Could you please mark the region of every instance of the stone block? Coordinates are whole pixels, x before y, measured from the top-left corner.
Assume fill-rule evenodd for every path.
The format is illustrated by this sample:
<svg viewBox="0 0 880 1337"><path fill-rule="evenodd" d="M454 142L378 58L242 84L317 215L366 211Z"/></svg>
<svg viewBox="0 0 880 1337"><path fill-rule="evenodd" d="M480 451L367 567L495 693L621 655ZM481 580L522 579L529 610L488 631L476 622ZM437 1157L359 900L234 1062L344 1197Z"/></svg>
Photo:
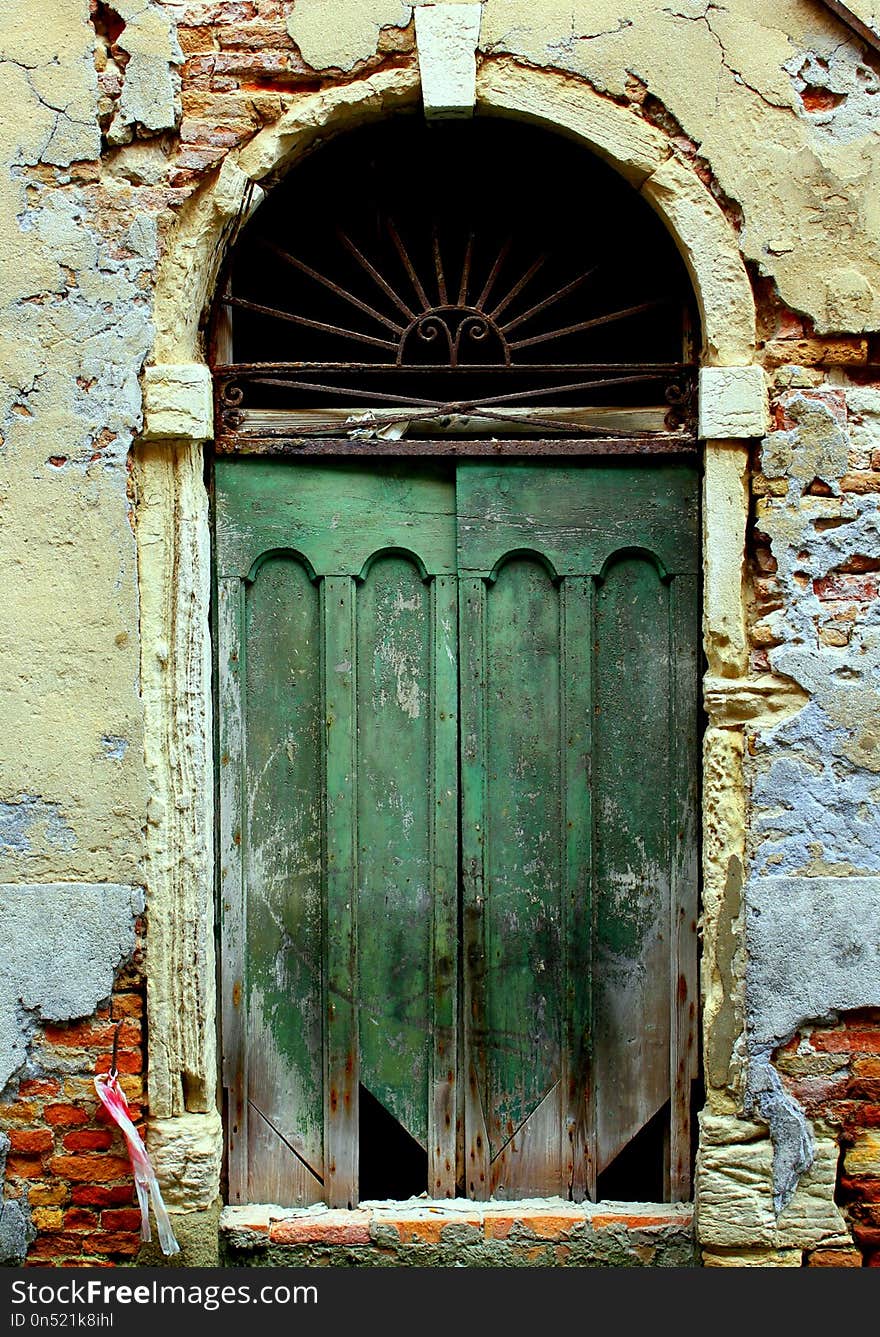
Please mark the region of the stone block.
<svg viewBox="0 0 880 1337"><path fill-rule="evenodd" d="M801 1179L793 1198L777 1218L774 1209L772 1168L773 1148L769 1138L763 1141L729 1145L702 1145L698 1161L696 1214L698 1240L702 1248L717 1251L764 1249L797 1249L848 1245L851 1239L834 1199L839 1145L831 1139L816 1139L814 1165Z"/></svg>
<svg viewBox="0 0 880 1337"><path fill-rule="evenodd" d="M188 1114L150 1121L148 1130L148 1147L168 1210L193 1211L208 1208L218 1196L223 1144L222 1124L218 1112L211 1111L206 1113Z"/></svg>
<svg viewBox="0 0 880 1337"><path fill-rule="evenodd" d="M179 363L150 366L145 369L143 385L144 403L144 423L143 440L175 439L180 440L208 440L213 434L212 380L209 367L198 363Z"/></svg>
<svg viewBox="0 0 880 1337"><path fill-rule="evenodd" d="M415 7L416 38L425 115L429 119L470 117L473 113L476 97L476 48L479 36L482 7L480 3L441 3Z"/></svg>
<svg viewBox="0 0 880 1337"><path fill-rule="evenodd" d="M735 367L703 367L699 374L699 437L708 440L741 439L763 437L768 428L768 395L763 369L757 366Z"/></svg>

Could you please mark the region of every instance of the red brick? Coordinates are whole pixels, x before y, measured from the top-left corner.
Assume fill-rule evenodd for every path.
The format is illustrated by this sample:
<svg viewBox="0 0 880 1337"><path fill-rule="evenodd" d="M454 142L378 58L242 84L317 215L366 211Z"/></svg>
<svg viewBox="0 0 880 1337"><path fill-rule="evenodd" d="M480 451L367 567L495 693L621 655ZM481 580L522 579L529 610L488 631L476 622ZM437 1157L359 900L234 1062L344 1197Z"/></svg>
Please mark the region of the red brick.
<svg viewBox="0 0 880 1337"><path fill-rule="evenodd" d="M880 1030L859 1030L838 1029L826 1031L817 1030L813 1033L812 1044L817 1049L822 1049L828 1052L849 1052L863 1054L880 1054Z"/></svg>
<svg viewBox="0 0 880 1337"><path fill-rule="evenodd" d="M134 1052L118 1052L116 1065L119 1073L137 1074L141 1072L143 1067L142 1053L138 1050ZM112 1060L112 1052L99 1056L95 1064L95 1071L99 1073L105 1073L109 1071Z"/></svg>
<svg viewBox="0 0 880 1337"><path fill-rule="evenodd" d="M11 1151L28 1154L38 1154L52 1149L54 1145L54 1138L51 1131L43 1129L32 1130L20 1129L11 1129L8 1133Z"/></svg>
<svg viewBox="0 0 880 1337"><path fill-rule="evenodd" d="M66 1203L70 1197L70 1186L63 1181L55 1180L43 1183L33 1183L28 1190L28 1200L31 1205L36 1207L47 1206L55 1206Z"/></svg>
<svg viewBox="0 0 880 1337"><path fill-rule="evenodd" d="M87 1155L55 1156L50 1163L50 1168L53 1174L75 1181L112 1181L130 1176L132 1172L129 1161L121 1156Z"/></svg>
<svg viewBox="0 0 880 1337"><path fill-rule="evenodd" d="M44 1172L41 1159L36 1156L19 1155L15 1156L11 1155L7 1157L6 1172L9 1177L28 1178L37 1178L42 1177Z"/></svg>
<svg viewBox="0 0 880 1337"><path fill-rule="evenodd" d="M110 1231L130 1231L139 1232L141 1228L141 1218L140 1211L136 1208L126 1208L122 1209L111 1209L101 1212L101 1227Z"/></svg>
<svg viewBox="0 0 880 1337"><path fill-rule="evenodd" d="M62 1256L78 1255L81 1249L82 1239L81 1235L58 1232L48 1232L38 1236L28 1253L28 1261L58 1258Z"/></svg>
<svg viewBox="0 0 880 1337"><path fill-rule="evenodd" d="M64 1150L76 1151L99 1150L106 1150L114 1143L114 1135L110 1128L104 1129L92 1129L80 1130L66 1134L63 1139Z"/></svg>
<svg viewBox="0 0 880 1337"><path fill-rule="evenodd" d="M871 1226L863 1226L857 1222L853 1224L853 1233L859 1246L864 1250L880 1250L880 1228Z"/></svg>
<svg viewBox="0 0 880 1337"><path fill-rule="evenodd" d="M813 590L817 597L824 601L836 600L869 601L878 597L878 573L870 573L861 575L832 573L824 577L813 580Z"/></svg>
<svg viewBox="0 0 880 1337"><path fill-rule="evenodd" d="M507 1239L512 1230L517 1227L544 1240L556 1240L568 1233L573 1227L585 1225L584 1211L574 1208L568 1210L544 1211L515 1208L496 1212L486 1212L484 1230L487 1237L494 1239Z"/></svg>
<svg viewBox="0 0 880 1337"><path fill-rule="evenodd" d="M271 1243L286 1244L322 1243L329 1244L370 1244L369 1226L371 1214L367 1211L329 1211L273 1222L270 1229Z"/></svg>
<svg viewBox="0 0 880 1337"><path fill-rule="evenodd" d="M808 1255L807 1266L830 1267L861 1267L863 1258L857 1249L838 1249L817 1250Z"/></svg>
<svg viewBox="0 0 880 1337"><path fill-rule="evenodd" d="M21 1096L29 1097L33 1096L42 1097L57 1095L60 1090L60 1083L54 1080L46 1079L25 1079L20 1082L19 1092Z"/></svg>
<svg viewBox="0 0 880 1337"><path fill-rule="evenodd" d="M880 476L875 472L852 472L844 474L840 481L841 491L846 492L864 494L880 491Z"/></svg>
<svg viewBox="0 0 880 1337"><path fill-rule="evenodd" d="M108 1021L92 1021L83 1023L59 1025L45 1025L44 1034L47 1043L58 1046L86 1047L93 1046L112 1046L116 1032L116 1024ZM140 1044L141 1030L140 1020L127 1018L119 1029L119 1045L123 1047Z"/></svg>
<svg viewBox="0 0 880 1337"><path fill-rule="evenodd" d="M4 1104L0 1104L0 1126L4 1127L14 1123L32 1123L40 1117L39 1106L32 1102L17 1101Z"/></svg>
<svg viewBox="0 0 880 1337"><path fill-rule="evenodd" d="M139 1236L126 1232L96 1232L84 1237L83 1251L87 1253L134 1255L138 1252L141 1242Z"/></svg>
<svg viewBox="0 0 880 1337"><path fill-rule="evenodd" d="M481 1224L481 1217L476 1213L448 1213L440 1212L425 1214L401 1212L400 1214L382 1214L381 1225L396 1227L400 1241L405 1244L413 1243L436 1244L440 1242L444 1230L451 1226L468 1225L478 1229Z"/></svg>
<svg viewBox="0 0 880 1337"><path fill-rule="evenodd" d="M68 1210L64 1215L63 1222L65 1229L87 1229L92 1230L96 1228L98 1221L95 1211L82 1207L75 1207Z"/></svg>
<svg viewBox="0 0 880 1337"><path fill-rule="evenodd" d="M621 1226L628 1230L637 1230L658 1227L666 1227L681 1223L681 1216L641 1214L621 1212L617 1213L605 1213L595 1215L591 1218L594 1229L600 1230L617 1226Z"/></svg>
<svg viewBox="0 0 880 1337"><path fill-rule="evenodd" d="M139 1017L143 1016L144 1002L142 996L137 993L123 993L113 995L112 1009L115 1019L126 1017Z"/></svg>
<svg viewBox="0 0 880 1337"><path fill-rule="evenodd" d="M840 1182L841 1191L849 1199L860 1199L865 1202L880 1202L880 1179L869 1179L844 1176Z"/></svg>
<svg viewBox="0 0 880 1337"><path fill-rule="evenodd" d="M77 1126L89 1122L90 1114L80 1106L59 1103L47 1106L44 1112L45 1121L53 1126L62 1127Z"/></svg>
<svg viewBox="0 0 880 1337"><path fill-rule="evenodd" d="M853 1059L852 1067L853 1074L861 1078L870 1079L876 1079L880 1080L880 1058L860 1058Z"/></svg>
<svg viewBox="0 0 880 1337"><path fill-rule="evenodd" d="M72 1193L72 1199L75 1204L85 1206L105 1207L131 1204L134 1198L134 1191L133 1184L112 1186L90 1185L80 1185L74 1187Z"/></svg>

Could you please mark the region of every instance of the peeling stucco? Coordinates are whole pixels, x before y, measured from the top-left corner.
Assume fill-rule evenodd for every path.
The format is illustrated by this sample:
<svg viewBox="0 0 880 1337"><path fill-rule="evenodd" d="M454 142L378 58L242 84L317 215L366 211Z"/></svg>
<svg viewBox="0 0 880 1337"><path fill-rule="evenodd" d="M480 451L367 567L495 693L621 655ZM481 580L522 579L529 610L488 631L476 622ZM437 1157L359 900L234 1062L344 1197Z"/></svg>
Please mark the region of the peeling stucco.
<svg viewBox="0 0 880 1337"><path fill-rule="evenodd" d="M10 167L0 177L0 535L4 550L4 595L0 609L0 661L19 666L0 683L4 746L0 774L0 877L10 880L138 881L144 805L136 634L137 617L135 548L129 520L127 452L140 423L139 369L154 337L143 285L158 257L155 219L127 217L129 186L102 190L95 165L99 151L93 41L86 0L7 5L0 37L0 93L16 114L2 118L0 155ZM113 766L95 767L104 738L128 740Z"/></svg>
<svg viewBox="0 0 880 1337"><path fill-rule="evenodd" d="M749 1066L747 1107L768 1120L774 1140L774 1180L777 1209L785 1205L814 1154L812 1133L803 1111L784 1090L771 1061L773 1050L807 1022L849 1008L880 1005L880 877L880 839L877 804L880 763L880 633L876 602L859 603L880 549L877 498L841 490L853 449L868 453L880 442L880 398L875 390L855 389L793 393L780 401L786 425L765 439L762 456L763 475L781 485L759 503L757 522L771 543L779 605L763 618L772 669L798 683L810 697L802 710L774 727L754 730L748 751L747 780L751 796L750 874L745 893L748 952L747 997ZM828 627L844 630L828 644ZM847 427L848 407L856 423L852 434ZM825 495L809 492L818 479Z"/></svg>
<svg viewBox="0 0 880 1337"><path fill-rule="evenodd" d="M334 9L332 22L328 22L327 0L298 0L287 22L287 29L299 48L304 60L315 69L333 68L348 72L359 62L372 56L376 51L381 30L386 27L405 27L411 19L412 5L401 0L366 0L356 4L337 5Z"/></svg>
<svg viewBox="0 0 880 1337"><path fill-rule="evenodd" d="M118 97L111 99L111 117L106 133L107 144L116 145L130 143L135 136L173 129L180 119L180 80L178 69L184 58L177 39L175 24L171 14L155 0L115 0L105 8L124 26L113 44L109 43L99 29L95 64L104 72L113 57L114 46L127 56L123 68L115 61L119 87Z"/></svg>
<svg viewBox="0 0 880 1337"><path fill-rule="evenodd" d="M27 1045L40 1020L67 1020L91 1015L99 1001L109 996L116 968L135 950L135 919L143 909L143 892L137 887L108 884L69 883L0 886L0 980L4 981L0 1002L0 1092L27 1061Z"/></svg>

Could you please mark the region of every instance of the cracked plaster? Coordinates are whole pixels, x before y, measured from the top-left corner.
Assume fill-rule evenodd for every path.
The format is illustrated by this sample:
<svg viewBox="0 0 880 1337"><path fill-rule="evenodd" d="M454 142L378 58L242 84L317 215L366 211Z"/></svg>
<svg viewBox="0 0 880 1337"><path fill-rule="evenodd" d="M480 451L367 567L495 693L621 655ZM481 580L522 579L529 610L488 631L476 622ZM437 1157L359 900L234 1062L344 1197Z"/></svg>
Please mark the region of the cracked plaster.
<svg viewBox="0 0 880 1337"><path fill-rule="evenodd" d="M18 885L0 884L0 976L4 986L0 1002L0 1092L26 1063L28 1042L39 1020L62 1021L91 1015L98 1003L110 994L116 969L135 949L135 918L143 911L143 895L139 888L109 884L66 883Z"/></svg>
<svg viewBox="0 0 880 1337"><path fill-rule="evenodd" d="M832 606L818 595L836 573L871 564L880 552L880 521L876 496L840 492L853 443L845 421L842 392L797 392L782 401L789 426L766 437L762 455L764 476L785 482L785 494L762 498L756 523L770 538L782 606L761 619L775 644L768 654L773 671L796 682L810 697L802 710L773 727L752 730L745 776L750 794L749 877L745 890L748 959L746 994L748 1065L746 1106L768 1120L774 1140L774 1187L777 1210L785 1206L814 1157L813 1135L801 1108L785 1092L771 1062L774 1049L808 1021L848 1008L880 1005L880 877L880 824L877 820L880 767L880 615L876 599L864 605L845 645L822 644L818 633L847 602L848 587L842 583ZM848 393L859 448L868 451L880 444L880 394L856 388ZM816 497L805 491L817 477L833 495Z"/></svg>
<svg viewBox="0 0 880 1337"><path fill-rule="evenodd" d="M62 178L56 188L28 169L95 160L98 148L90 32L82 0L11 4L4 26L0 92L22 111L20 122L0 130L0 147L13 170L0 184L0 350L8 381L0 400L0 536L15 556L11 595L0 630L0 654L27 640L29 675L5 694L11 726L0 813L26 798L62 815L74 835L68 849L54 848L45 831L11 854L11 876L132 876L140 858L140 820L146 792L141 759L133 556L124 466L129 443L141 424L137 373L153 337L143 287L149 285L158 247L155 220L143 213L129 223L124 246L109 242L97 223L100 211L134 209L129 183L108 173L99 192ZM535 8L486 0L482 49L579 74L600 91L637 103L645 88L665 105L710 165L719 186L743 211L743 251L778 282L783 297L827 328L874 328L880 321L878 262L871 249L878 172L871 84L855 43L817 6L785 0L773 7L746 0L733 12L709 3L590 5L590 22L554 0ZM843 872L874 873L878 846L868 815L878 793L872 742L861 727L867 706L876 713L876 639L870 619L840 651L815 653L817 601L793 577L810 512L836 506L866 542L876 523L876 503L864 497L805 498L797 470L809 467L837 490L844 448L828 421L811 437L811 410L794 408L796 440L778 433L768 441L769 459L790 482L787 498L770 500L760 524L770 535L786 588L786 615L772 614L782 642L771 654L772 666L812 693L809 707L779 724L754 723L747 769L757 815L751 838L752 877L790 875L822 884L831 868L829 895L843 894ZM216 191L200 216L215 244L217 204L227 227L252 180L281 166L296 144L317 136L334 106L356 105L361 93L347 88L319 94L313 114L294 112L224 169L237 203L225 210ZM316 67L347 68L375 52L380 27L409 20L409 6L363 0L310 51ZM691 169L671 158L666 138L632 112L627 118L644 129L645 179L674 197ZM201 306L188 290L166 307L160 342L185 363L197 356L195 323ZM808 843L816 824L810 778L828 794L857 861L843 858L830 829ZM363 117L412 103L412 73L393 71ZM748 1002L757 1078L774 1025L761 1023L761 982L752 975ZM846 558L846 527L821 532L822 545L811 549L817 574ZM810 114L800 95L808 88L826 88L840 103ZM315 29L321 6L300 0L290 23L304 39L309 12ZM850 437L869 449L873 432L870 403ZM175 58L170 27L160 41L172 93ZM795 1168L801 1126L777 1141ZM726 950L736 952L734 903L729 904ZM816 772L816 754L830 745L829 773ZM584 85L570 81L571 104L582 104ZM593 99L607 108L609 123L624 113L609 100ZM771 790L784 798L782 818L770 809ZM750 881L745 890L747 909L760 904ZM764 781L776 760L791 768ZM197 1036L201 1065L211 1052ZM484 87L499 62L484 65ZM95 458L98 431L110 431ZM199 922L194 941L211 928Z"/></svg>
<svg viewBox="0 0 880 1337"><path fill-rule="evenodd" d="M8 4L0 37L0 94L18 113L0 124L0 154L12 169L0 176L0 534L4 552L4 596L0 610L0 661L16 667L0 684L4 745L0 773L0 823L10 839L0 839L0 875L10 881L65 879L137 881L144 799L138 683L135 546L128 518L127 450L141 422L138 371L154 337L142 286L158 257L155 223L127 216L121 238L109 235L127 205L125 189L105 193L72 170L97 158L96 85L91 53L94 36L83 0ZM121 740L109 752L102 739Z"/></svg>
<svg viewBox="0 0 880 1337"><path fill-rule="evenodd" d="M819 331L880 329L880 261L875 244L880 177L876 140L880 107L877 58L817 0L741 0L729 6L704 0L546 0L538 7L525 0L484 0L479 50L486 57L509 56L576 75L619 102L656 98L709 165L720 188L742 213L742 253L777 283L784 301L813 318ZM315 69L348 68L375 54L380 28L406 23L409 7L392 0L358 0L341 8L342 21L332 27L322 20L322 0L300 0L289 20L289 30ZM801 96L813 87L833 95L815 104ZM874 9L864 3L853 11L875 23Z"/></svg>
<svg viewBox="0 0 880 1337"><path fill-rule="evenodd" d="M108 145L130 144L137 132L140 136L174 128L181 118L179 68L185 59L178 43L173 17L155 0L114 0L109 9L125 24L115 44L129 56L121 75L121 87L106 135Z"/></svg>

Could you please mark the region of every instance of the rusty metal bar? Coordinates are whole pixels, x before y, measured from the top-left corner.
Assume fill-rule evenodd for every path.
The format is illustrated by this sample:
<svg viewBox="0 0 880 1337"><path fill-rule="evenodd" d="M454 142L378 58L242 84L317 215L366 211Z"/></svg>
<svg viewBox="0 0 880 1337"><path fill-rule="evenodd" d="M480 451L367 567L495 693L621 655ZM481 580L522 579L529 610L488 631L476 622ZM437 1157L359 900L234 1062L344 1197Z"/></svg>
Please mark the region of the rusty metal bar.
<svg viewBox="0 0 880 1337"><path fill-rule="evenodd" d="M459 306L464 306L467 302L467 292L475 237L473 232L469 233L462 265L462 271L458 299Z"/></svg>
<svg viewBox="0 0 880 1337"><path fill-rule="evenodd" d="M595 266L578 277L501 327L504 334L508 335L511 330L524 323L556 301L560 300L574 291L597 271Z"/></svg>
<svg viewBox="0 0 880 1337"><path fill-rule="evenodd" d="M484 309L485 305L502 265L512 246L512 238L508 238L503 244L487 278L486 282L476 304L478 308Z"/></svg>
<svg viewBox="0 0 880 1337"><path fill-rule="evenodd" d="M395 342L368 335L342 327L318 321L245 299L227 295L222 300L224 304L261 314L320 331L354 339L365 344L396 350L398 346Z"/></svg>
<svg viewBox="0 0 880 1337"><path fill-rule="evenodd" d="M663 303L659 300L652 300L602 316L552 331L511 342L511 348L517 349L545 342L574 333L584 332L589 329L599 327L630 316L638 314L654 308Z"/></svg>
<svg viewBox="0 0 880 1337"><path fill-rule="evenodd" d="M416 314L393 289L390 285L369 260L346 234L339 230L337 236L345 247L373 279L381 289L395 304L410 321L414 319Z"/></svg>
<svg viewBox="0 0 880 1337"><path fill-rule="evenodd" d="M387 225L392 239L416 293L423 306L425 312L431 309L433 304L429 300L422 284L400 237L393 223L389 220Z"/></svg>
<svg viewBox="0 0 880 1337"><path fill-rule="evenodd" d="M270 241L263 240L262 245L285 262L306 275L330 291L399 335L404 334L404 327L383 314L313 268Z"/></svg>
<svg viewBox="0 0 880 1337"><path fill-rule="evenodd" d="M396 365L392 362L384 363L309 361L219 363L212 369L218 379L241 379L253 372L284 374L299 371L381 372L392 368L395 372L424 374L450 371L449 365L445 363ZM482 374L500 372L514 372L519 374L546 373L560 374L585 371L596 372L641 370L672 373L695 372L697 364L690 362L622 362L486 364L462 364L456 371Z"/></svg>
<svg viewBox="0 0 880 1337"><path fill-rule="evenodd" d="M527 285L544 264L546 259L546 255L540 255L509 291L505 297L499 302L489 315L490 320L497 321L498 316L503 312Z"/></svg>

